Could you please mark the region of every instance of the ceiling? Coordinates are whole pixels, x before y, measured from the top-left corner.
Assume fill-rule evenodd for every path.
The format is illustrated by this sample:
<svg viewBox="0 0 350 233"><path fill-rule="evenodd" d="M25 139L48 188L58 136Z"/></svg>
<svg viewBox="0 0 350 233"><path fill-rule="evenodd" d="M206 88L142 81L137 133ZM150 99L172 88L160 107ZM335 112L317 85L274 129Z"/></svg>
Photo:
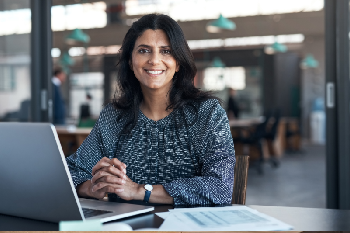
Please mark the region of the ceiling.
<svg viewBox="0 0 350 233"><path fill-rule="evenodd" d="M30 0L0 0L0 11L9 10L14 10L19 9L30 8ZM124 1L126 0L52 0L52 4L53 6L58 5L67 5L83 3L89 3L103 1L107 3L108 4L114 4L119 3ZM44 0L46 1L48 0Z"/></svg>
<svg viewBox="0 0 350 233"><path fill-rule="evenodd" d="M208 33L205 28L208 20L182 22L178 22L184 33L187 40L220 39L236 37L257 36L293 34L301 33L307 36L319 36L324 35L324 11L319 11L317 12L305 12L284 14L280 16L277 22L274 16L268 15L250 16L244 17L230 18L237 24L237 29L233 31L227 31L220 33ZM121 45L124 36L129 28L129 26L118 24L107 25L105 28L88 29L84 29L84 32L88 34L91 38L89 46L100 46ZM71 32L69 31L57 31L53 33L53 47L63 49L67 47L64 41L65 36Z"/></svg>
<svg viewBox="0 0 350 233"><path fill-rule="evenodd" d="M106 3L107 5L110 4L114 4L126 1L124 0L52 0L52 5L68 5L72 4L87 3L98 2L102 1Z"/></svg>
<svg viewBox="0 0 350 233"><path fill-rule="evenodd" d="M221 33L213 34L208 33L205 28L209 20L190 21L184 22L178 22L184 33L187 40L220 39L238 37L292 34L301 33L308 37L318 37L324 35L324 10L315 12L306 12L292 13L277 15L263 15L229 18L236 23L237 29L233 31L225 31ZM102 28L88 29L82 30L89 35L91 39L88 46L102 46L121 45L123 39L129 27L123 24L115 23ZM30 0L0 0L0 9L14 9L19 7L28 8L30 5ZM55 31L53 34L53 47L61 49L67 49L64 39L71 31ZM83 3L92 2L96 2L99 0L52 0L53 5ZM123 0L104 0L108 4L121 2ZM25 36L24 34L20 35L11 35L11 40L16 41L16 38Z"/></svg>

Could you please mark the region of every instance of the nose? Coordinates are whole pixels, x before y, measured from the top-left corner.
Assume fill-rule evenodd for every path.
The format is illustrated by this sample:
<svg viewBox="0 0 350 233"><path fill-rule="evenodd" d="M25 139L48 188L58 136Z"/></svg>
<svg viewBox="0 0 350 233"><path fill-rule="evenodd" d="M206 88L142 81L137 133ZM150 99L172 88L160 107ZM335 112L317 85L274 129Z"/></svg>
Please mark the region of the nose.
<svg viewBox="0 0 350 233"><path fill-rule="evenodd" d="M160 62L160 54L158 52L155 52L151 53L151 55L149 61L148 60L149 64L155 65L158 65Z"/></svg>

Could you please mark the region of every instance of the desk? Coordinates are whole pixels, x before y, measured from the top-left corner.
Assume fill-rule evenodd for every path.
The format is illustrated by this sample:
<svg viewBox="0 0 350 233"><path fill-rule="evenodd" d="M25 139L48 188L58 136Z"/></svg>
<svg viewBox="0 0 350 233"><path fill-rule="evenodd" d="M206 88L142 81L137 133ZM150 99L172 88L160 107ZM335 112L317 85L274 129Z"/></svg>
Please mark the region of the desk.
<svg viewBox="0 0 350 233"><path fill-rule="evenodd" d="M76 151L78 147L82 144L85 139L90 133L92 129L93 128L79 128L71 127L59 126L55 126L58 136L58 137L61 143L64 154L67 156Z"/></svg>
<svg viewBox="0 0 350 233"><path fill-rule="evenodd" d="M293 226L295 231L343 231L350 230L350 210L341 210L325 209L309 208L291 207L269 206L261 206L253 205L248 207L250 207ZM53 231L58 230L58 224L26 219L2 215L0 213L0 231ZM164 220L153 213L164 212L174 207L167 205L162 206L156 206L154 211L144 214L117 221L118 222L122 222L130 225L134 230L144 228L158 228Z"/></svg>

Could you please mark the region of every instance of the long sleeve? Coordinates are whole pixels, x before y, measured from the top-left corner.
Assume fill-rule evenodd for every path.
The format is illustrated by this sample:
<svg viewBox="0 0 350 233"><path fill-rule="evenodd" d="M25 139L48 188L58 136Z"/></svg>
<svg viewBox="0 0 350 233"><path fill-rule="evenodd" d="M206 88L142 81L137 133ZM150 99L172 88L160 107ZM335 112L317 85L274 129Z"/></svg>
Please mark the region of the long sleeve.
<svg viewBox="0 0 350 233"><path fill-rule="evenodd" d="M92 169L97 163L100 160L104 157L100 130L99 125L99 120L95 125L88 137L84 140L83 144L79 147L77 151L66 159L72 178L74 185L76 186L92 178Z"/></svg>
<svg viewBox="0 0 350 233"><path fill-rule="evenodd" d="M208 124L204 124L204 126L199 134L203 135L201 142L202 149L198 149L199 153L204 153L200 158L200 166L201 168L200 175L192 178L186 178L178 179L162 185L165 189L174 199L174 205L198 205L221 204L226 204L231 203L233 187L235 159L234 148L227 117L224 110L217 104L211 117ZM200 121L199 123L203 125Z"/></svg>
<svg viewBox="0 0 350 233"><path fill-rule="evenodd" d="M76 186L92 178L92 169L104 156L110 159L114 157L116 148L115 147L118 143L120 133L124 126L126 119L118 121L120 112L119 112L109 103L101 112L99 118L96 122L92 130L89 135L75 153L68 157L66 160L69 167L73 182L75 186Z"/></svg>

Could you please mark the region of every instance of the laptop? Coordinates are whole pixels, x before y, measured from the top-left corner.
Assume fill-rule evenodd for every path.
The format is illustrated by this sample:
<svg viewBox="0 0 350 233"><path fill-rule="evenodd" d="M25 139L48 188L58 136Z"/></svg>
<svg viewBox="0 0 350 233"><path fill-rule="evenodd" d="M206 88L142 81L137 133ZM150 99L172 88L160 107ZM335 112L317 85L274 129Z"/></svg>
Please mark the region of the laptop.
<svg viewBox="0 0 350 233"><path fill-rule="evenodd" d="M0 177L1 181L0 202L0 214L4 214L9 215L53 222L73 220L98 219L102 222L106 222L136 215L152 211L155 207L124 203L110 202L102 200L88 199L78 198L55 128L51 123L0 123Z"/></svg>

